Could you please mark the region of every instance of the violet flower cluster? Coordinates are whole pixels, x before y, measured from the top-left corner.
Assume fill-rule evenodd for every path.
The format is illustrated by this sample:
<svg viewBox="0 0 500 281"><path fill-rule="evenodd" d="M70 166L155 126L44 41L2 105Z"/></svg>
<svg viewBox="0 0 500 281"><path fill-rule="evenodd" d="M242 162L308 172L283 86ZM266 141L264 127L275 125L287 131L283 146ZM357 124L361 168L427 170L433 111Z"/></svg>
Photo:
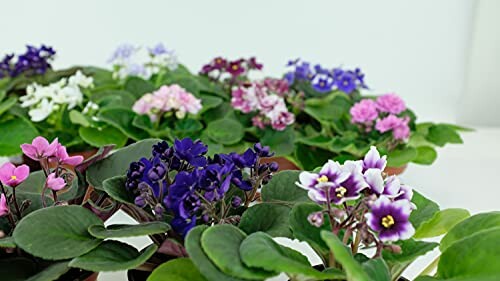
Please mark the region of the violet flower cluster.
<svg viewBox="0 0 500 281"><path fill-rule="evenodd" d="M6 55L0 62L0 79L6 77L16 77L22 74L27 76L36 75L41 75L51 68L51 63L56 53L53 48L42 44L39 48L30 45L26 45L27 49L25 53L17 56L17 59L14 54Z"/></svg>
<svg viewBox="0 0 500 281"><path fill-rule="evenodd" d="M108 61L113 67L113 77L116 79L123 79L130 75L137 76L148 79L153 75L160 73L165 69L174 70L178 67L178 59L174 50L166 48L162 43L159 43L154 46L149 48L145 48L129 44L123 44L117 47Z"/></svg>
<svg viewBox="0 0 500 281"><path fill-rule="evenodd" d="M200 141L194 141L189 138L180 140L176 139L172 147L165 140L153 146L152 155L149 159L143 158L136 162L131 163L127 173L126 189L135 195L135 203L138 207L148 209L159 221L173 216L170 222L175 232L183 236L198 223L210 224L215 223L238 223L239 217L230 215L230 211L239 207L243 204L247 206L254 198L259 187L269 181L278 168L276 163L260 163L260 159L272 156L268 147L264 147L258 143L244 153L217 154L212 157L206 157L207 146ZM245 194L243 198L237 194Z"/></svg>
<svg viewBox="0 0 500 281"><path fill-rule="evenodd" d="M364 99L354 105L350 110L351 118L351 122L360 126L360 128L366 132L370 132L374 129L381 133L392 132L392 135L395 140L402 141L407 140L410 136L410 129L409 125L410 119L408 116L400 116L406 110L406 106L403 100L395 94L390 93L378 97L376 100L368 99Z"/></svg>
<svg viewBox="0 0 500 281"><path fill-rule="evenodd" d="M256 58L254 57L247 59L240 58L240 59L230 61L225 58L221 57L216 57L209 63L204 65L200 71L200 74L205 75L214 80L219 81L223 80L228 81L232 84L240 77L246 76L251 70L262 70L263 66L261 63L257 62Z"/></svg>
<svg viewBox="0 0 500 281"><path fill-rule="evenodd" d="M314 90L321 93L326 93L337 90L345 93L350 94L357 90L367 87L364 81L364 75L359 68L352 70L344 70L340 68L327 69L318 64L313 67L309 62L296 59L287 63L287 66L292 68L292 70L285 74L284 78L288 81L289 85L303 82L310 83Z"/></svg>
<svg viewBox="0 0 500 281"><path fill-rule="evenodd" d="M65 147L59 143L57 138L50 143L44 138L40 136L33 139L32 144L22 144L21 149L26 156L40 163L41 166L46 176L44 187L40 195L42 199L42 205L45 206L45 190L50 189L52 192L54 204L59 204L57 197L57 191L61 190L70 185L74 176L72 172L65 167L68 166L76 166L83 161L83 156L69 156ZM30 173L30 168L26 165L21 165L17 167L8 161L0 167L0 216L8 216L10 222L13 226L15 222L13 213L17 217L17 221L21 220L23 211L32 203L28 200L18 202L16 196L16 188L27 179ZM10 192L7 193L6 186L10 187ZM55 169L50 167L55 165Z"/></svg>
<svg viewBox="0 0 500 281"><path fill-rule="evenodd" d="M243 84L233 89L231 103L234 108L244 113L257 113L252 119L253 125L263 129L269 124L274 130L282 131L288 126L294 123L295 117L293 113L289 112L285 101L285 97L289 91L288 84L285 80L268 78L262 81L257 81L250 84Z"/></svg>
<svg viewBox="0 0 500 281"><path fill-rule="evenodd" d="M187 113L193 114L197 114L202 108L201 100L196 98L195 96L188 92L183 88L176 84L168 86L164 85L154 92L145 94L140 99L136 101L132 108L136 113L148 115L153 122L160 120L162 116L169 112L175 112L176 117L180 119L184 118Z"/></svg>
<svg viewBox="0 0 500 281"><path fill-rule="evenodd" d="M361 243L368 247L375 242L377 249L377 256L384 247L384 243L408 239L413 236L415 231L409 220L409 216L415 207L411 200L413 193L411 188L402 184L396 176L388 176L383 172L386 165L386 156L381 157L376 148L372 147L363 160L355 161L347 161L342 165L331 160L326 163L318 173L301 172L297 185L307 190L310 199L324 207L324 211L313 213L309 215L308 219L310 223L318 227L324 224L324 214L328 217L334 234L344 229L344 243L348 242L351 235L356 234L356 239L353 239L351 247L357 250Z"/></svg>

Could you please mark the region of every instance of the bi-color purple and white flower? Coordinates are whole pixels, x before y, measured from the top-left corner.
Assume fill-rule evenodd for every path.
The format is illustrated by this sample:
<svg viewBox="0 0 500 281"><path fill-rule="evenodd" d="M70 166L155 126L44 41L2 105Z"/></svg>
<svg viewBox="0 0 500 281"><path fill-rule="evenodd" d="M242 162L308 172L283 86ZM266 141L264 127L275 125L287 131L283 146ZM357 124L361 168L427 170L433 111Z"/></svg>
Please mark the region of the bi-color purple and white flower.
<svg viewBox="0 0 500 281"><path fill-rule="evenodd" d="M416 231L409 221L409 217L412 210L412 205L410 201L406 200L401 200L391 201L391 199L386 196L380 196L371 206L371 211L365 215L367 223L371 230L377 233L379 238L382 242L386 242L410 239Z"/></svg>

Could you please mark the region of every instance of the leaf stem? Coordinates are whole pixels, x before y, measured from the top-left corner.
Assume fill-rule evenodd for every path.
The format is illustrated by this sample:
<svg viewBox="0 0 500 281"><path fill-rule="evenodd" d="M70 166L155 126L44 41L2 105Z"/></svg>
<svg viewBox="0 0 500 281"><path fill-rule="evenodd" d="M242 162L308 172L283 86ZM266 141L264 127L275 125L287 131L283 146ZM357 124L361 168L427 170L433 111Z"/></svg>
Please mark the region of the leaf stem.
<svg viewBox="0 0 500 281"><path fill-rule="evenodd" d="M12 189L12 197L16 212L16 217L17 215L18 220L21 220L22 216L19 206L17 202L16 193L16 189L14 186Z"/></svg>
<svg viewBox="0 0 500 281"><path fill-rule="evenodd" d="M419 275L419 276L430 275L432 275L433 272L437 266L439 262L440 258L440 256L438 256L422 271Z"/></svg>

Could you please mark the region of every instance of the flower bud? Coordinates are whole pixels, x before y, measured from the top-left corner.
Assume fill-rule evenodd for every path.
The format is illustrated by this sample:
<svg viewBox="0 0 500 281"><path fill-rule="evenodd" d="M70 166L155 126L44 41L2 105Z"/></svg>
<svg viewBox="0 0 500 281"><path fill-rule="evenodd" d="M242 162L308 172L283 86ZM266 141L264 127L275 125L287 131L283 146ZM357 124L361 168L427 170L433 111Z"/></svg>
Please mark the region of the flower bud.
<svg viewBox="0 0 500 281"><path fill-rule="evenodd" d="M323 225L324 221L324 216L322 211L318 211L320 212L315 212L308 215L307 219L311 225L312 225L319 228L320 227Z"/></svg>
<svg viewBox="0 0 500 281"><path fill-rule="evenodd" d="M146 202L142 196L137 196L134 201L135 205L136 205L141 208L145 207L146 206Z"/></svg>
<svg viewBox="0 0 500 281"><path fill-rule="evenodd" d="M233 208L237 208L241 206L242 202L242 199L238 196L234 196L231 203Z"/></svg>
<svg viewBox="0 0 500 281"><path fill-rule="evenodd" d="M279 169L279 164L276 162L271 162L269 166L269 170L272 172L277 172Z"/></svg>

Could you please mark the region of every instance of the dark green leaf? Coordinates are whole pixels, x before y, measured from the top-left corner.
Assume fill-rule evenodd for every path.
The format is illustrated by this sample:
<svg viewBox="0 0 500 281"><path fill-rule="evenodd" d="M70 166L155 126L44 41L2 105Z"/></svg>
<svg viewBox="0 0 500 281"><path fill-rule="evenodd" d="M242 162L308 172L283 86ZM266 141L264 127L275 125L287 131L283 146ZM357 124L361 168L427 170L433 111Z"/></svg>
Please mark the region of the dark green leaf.
<svg viewBox="0 0 500 281"><path fill-rule="evenodd" d="M19 258L4 258L0 259L0 275L2 281L25 281L31 276L36 273L36 264L31 260L26 258L22 258L18 257Z"/></svg>
<svg viewBox="0 0 500 281"><path fill-rule="evenodd" d="M334 156L334 153L327 150L322 149L318 147L314 147L298 144L295 150L295 155L302 168L309 171L314 169L317 167L321 166Z"/></svg>
<svg viewBox="0 0 500 281"><path fill-rule="evenodd" d="M489 229L491 228L500 227L500 211L496 211L492 212L478 214L471 217L467 219L462 221L454 226L443 238L440 245L440 250L443 252L450 246L461 239L465 238L476 233L480 231Z"/></svg>
<svg viewBox="0 0 500 281"><path fill-rule="evenodd" d="M205 253L201 245L201 237L203 233L209 227L204 225L200 225L190 230L186 237L185 244L186 249L191 259L196 266L205 278L210 281L239 281L242 279L238 279L225 274L226 273L221 272Z"/></svg>
<svg viewBox="0 0 500 281"><path fill-rule="evenodd" d="M270 146L271 151L275 152L277 156L284 156L291 155L294 151L294 141L295 137L293 128L289 126L285 130L281 131L277 131L269 128L265 130L264 134L260 140L260 142L264 145Z"/></svg>
<svg viewBox="0 0 500 281"><path fill-rule="evenodd" d="M144 94L152 92L155 90L155 86L151 83L150 82L138 77L129 77L126 82L125 85L125 90L133 94L136 98L137 99L143 96Z"/></svg>
<svg viewBox="0 0 500 281"><path fill-rule="evenodd" d="M331 231L331 227L330 223L326 214L324 216L324 224L319 228L310 224L307 217L312 213L324 210L318 204L312 203L301 203L296 205L295 205L290 213L289 223L293 234L296 239L307 242L315 249L324 255L328 253L329 249L327 245L323 240L321 236L321 230Z"/></svg>
<svg viewBox="0 0 500 281"><path fill-rule="evenodd" d="M375 258L377 259L372 259L362 264L362 266L365 272L370 276L372 281L391 281L391 276L387 265L383 259L381 258Z"/></svg>
<svg viewBox="0 0 500 281"><path fill-rule="evenodd" d="M289 170L287 171L282 171L274 175L270 182L262 188L261 198L263 202L278 202L287 203L291 205L301 202L306 202L310 201L307 195L307 191L297 186L296 183L297 181L298 183L300 171L293 171Z"/></svg>
<svg viewBox="0 0 500 281"><path fill-rule="evenodd" d="M13 96L10 96L5 100L0 103L0 115L1 115L8 110L13 106L15 105L17 101L17 97Z"/></svg>
<svg viewBox="0 0 500 281"><path fill-rule="evenodd" d="M200 114L202 114L208 110L215 108L220 105L223 101L222 99L217 97L206 95L201 95L202 103L202 108L199 113Z"/></svg>
<svg viewBox="0 0 500 281"><path fill-rule="evenodd" d="M31 143L32 140L39 135L39 134L35 127L30 123L32 122L20 117L15 118L17 119L11 119L6 121L0 122L0 131L2 132L0 135L0 156L10 156L22 153L21 152L20 145L24 143Z"/></svg>
<svg viewBox="0 0 500 281"><path fill-rule="evenodd" d="M261 280L274 276L276 273L254 268L247 267L242 262L239 250L241 244L246 237L246 234L236 227L231 225L226 224L224 225L216 225L209 228L203 232L201 239L201 244L204 251L213 263L223 272L229 275L239 278Z"/></svg>
<svg viewBox="0 0 500 281"><path fill-rule="evenodd" d="M74 258L69 264L70 267L75 267L94 272L113 271L126 270L138 267L144 263L155 253L158 248L155 244L150 245L140 253L133 247L127 244L120 242L111 240L109 241L105 241L95 249L81 256Z"/></svg>
<svg viewBox="0 0 500 281"><path fill-rule="evenodd" d="M282 273L282 272L286 273L290 276L294 276L298 275L310 277L319 280L343 278L346 276L337 272L327 273L320 272L312 268L308 261L307 257L296 251L287 247L282 246L277 243L268 235L262 232L257 232L248 236L242 243L240 247L240 254L243 261L247 266L261 268L268 271Z"/></svg>
<svg viewBox="0 0 500 281"><path fill-rule="evenodd" d="M437 125L433 125L429 128L428 133L426 137L427 140L439 146L443 146L448 143L452 143L459 144L463 142L460 136L455 129L447 125L443 124L439 124Z"/></svg>
<svg viewBox="0 0 500 281"><path fill-rule="evenodd" d="M226 145L230 145L235 144L242 140L244 133L244 129L242 125L237 121L230 119L219 119L208 124L207 129L208 137L214 141Z"/></svg>
<svg viewBox="0 0 500 281"><path fill-rule="evenodd" d="M452 209L448 209L442 210L436 213L431 219L426 221L422 223L416 231L414 238L420 239L438 236L446 233L454 226L461 221L462 221L471 215L466 209L450 208Z"/></svg>
<svg viewBox="0 0 500 281"><path fill-rule="evenodd" d="M147 280L148 281L205 281L206 279L200 273L193 263L189 258L177 258L179 259L174 259L162 264L153 271Z"/></svg>
<svg viewBox="0 0 500 281"><path fill-rule="evenodd" d="M124 134L118 129L114 127L110 126L104 126L99 128L87 127L79 127L79 133L80 137L88 144L95 147L99 147L111 144L115 144L117 148L121 147L125 145L128 137Z"/></svg>
<svg viewBox="0 0 500 281"><path fill-rule="evenodd" d="M418 229L422 223L426 221L431 219L439 210L439 206L434 202L428 199L413 189L413 196L411 201L415 204L417 208L411 213L410 217L410 221L416 230Z"/></svg>
<svg viewBox="0 0 500 281"><path fill-rule="evenodd" d="M197 120L192 119L188 118L184 118L175 122L175 126L174 128L176 137L180 139L187 137L189 137L193 139L197 139L200 134L203 127L202 123Z"/></svg>
<svg viewBox="0 0 500 281"><path fill-rule="evenodd" d="M142 130L134 126L133 125L133 120L137 114L130 109L120 108L109 108L99 111L98 118L115 127L121 131L122 133L136 141L144 139L148 137L148 134Z"/></svg>
<svg viewBox="0 0 500 281"><path fill-rule="evenodd" d="M105 90L101 91L91 94L90 100L97 104L102 108L121 107L130 109L134 104L136 99L137 99L134 95L127 91L121 90Z"/></svg>
<svg viewBox="0 0 500 281"><path fill-rule="evenodd" d="M15 242L13 238L14 237L4 237L0 239L0 248L15 248L16 246Z"/></svg>
<svg viewBox="0 0 500 281"><path fill-rule="evenodd" d="M69 271L68 262L64 261L65 262L61 262L53 264L46 268L42 271L33 276L26 280L27 281L48 281L59 280L59 278L67 272Z"/></svg>
<svg viewBox="0 0 500 281"><path fill-rule="evenodd" d="M17 245L25 251L37 257L50 260L59 260L71 258L87 253L99 245L102 240L93 237L87 232L88 226L102 224L102 221L90 211L80 206L72 205L67 206L57 206L38 210L24 217L14 230L13 236Z"/></svg>
<svg viewBox="0 0 500 281"><path fill-rule="evenodd" d="M383 250L383 257L387 262L396 263L401 263L410 262L432 250L439 245L438 243L419 241L412 239L401 241L395 243L401 247L401 253L397 254L389 251Z"/></svg>
<svg viewBox="0 0 500 281"><path fill-rule="evenodd" d="M94 225L89 227L88 230L91 235L97 238L103 239L114 238L132 237L139 236L143 236L162 233L166 233L170 228L169 224L162 222L158 221L156 222L146 222L134 225L124 225L122 224L112 225L105 227L102 225Z"/></svg>
<svg viewBox="0 0 500 281"><path fill-rule="evenodd" d="M274 237L287 237L291 239L292 235L289 224L289 215L291 208L287 206L268 203L264 203L260 204L256 204L245 211L242 216L239 226L244 232L250 234L259 231L265 232Z"/></svg>
<svg viewBox="0 0 500 281"><path fill-rule="evenodd" d="M134 197L132 193L127 190L125 185L126 181L126 176L117 176L104 180L103 185L103 189L110 197L119 202L124 203L134 204Z"/></svg>
<svg viewBox="0 0 500 281"><path fill-rule="evenodd" d="M417 150L416 148L407 146L407 147L400 149L396 149L388 153L387 164L390 167L400 167L414 160L417 156Z"/></svg>
<svg viewBox="0 0 500 281"><path fill-rule="evenodd" d="M99 190L103 190L103 181L116 176L125 175L126 172L131 162L138 161L143 157L150 157L153 145L162 140L156 139L146 139L118 150L106 158L91 165L88 169L86 174L87 180L93 187Z"/></svg>

